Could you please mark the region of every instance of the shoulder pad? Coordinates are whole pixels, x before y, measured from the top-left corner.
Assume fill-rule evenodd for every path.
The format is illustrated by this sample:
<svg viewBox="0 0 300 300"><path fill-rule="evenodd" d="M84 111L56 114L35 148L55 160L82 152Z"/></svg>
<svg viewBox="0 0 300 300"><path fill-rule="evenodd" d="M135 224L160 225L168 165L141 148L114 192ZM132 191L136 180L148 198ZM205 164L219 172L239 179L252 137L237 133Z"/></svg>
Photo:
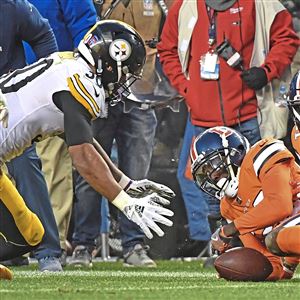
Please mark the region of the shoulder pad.
<svg viewBox="0 0 300 300"><path fill-rule="evenodd" d="M70 51L66 51L62 52L58 52L58 56L63 60L66 59L74 59L74 52Z"/></svg>
<svg viewBox="0 0 300 300"><path fill-rule="evenodd" d="M74 52L70 51L66 51L64 52L55 52L49 55L49 58L53 59L54 65L62 63L63 60L70 59L75 59L74 56Z"/></svg>
<svg viewBox="0 0 300 300"><path fill-rule="evenodd" d="M273 157L279 153L284 151L284 153L287 149L282 141L278 140L265 140L265 142L257 145L260 149L258 150L256 154L253 158L253 168L258 178L262 169L270 160ZM278 160L284 158L281 154L280 157L278 155ZM287 155L287 151L286 153L285 158L289 158L289 155Z"/></svg>

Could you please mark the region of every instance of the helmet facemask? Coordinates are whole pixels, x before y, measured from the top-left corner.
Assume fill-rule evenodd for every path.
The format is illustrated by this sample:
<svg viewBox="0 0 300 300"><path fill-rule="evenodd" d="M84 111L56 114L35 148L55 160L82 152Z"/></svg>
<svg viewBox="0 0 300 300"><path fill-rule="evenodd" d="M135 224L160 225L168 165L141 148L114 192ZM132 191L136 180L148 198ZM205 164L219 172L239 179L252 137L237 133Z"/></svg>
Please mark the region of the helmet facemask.
<svg viewBox="0 0 300 300"><path fill-rule="evenodd" d="M136 75L129 73L129 70L127 66L124 66L121 70L121 75L120 79L116 82L115 83L111 82L106 85L107 87L106 89L107 97L109 100L111 105L116 105L122 98L123 97L127 98L130 94L131 92L130 88L135 82L137 80L141 78L141 75Z"/></svg>
<svg viewBox="0 0 300 300"><path fill-rule="evenodd" d="M226 195L231 198L235 197L237 192L238 182L238 178L239 168L230 162L230 156L229 152L236 151L235 149L223 149L223 150L214 152L209 155L205 158L201 159L201 163L196 165L193 170L194 179L198 186L206 193L220 200Z"/></svg>

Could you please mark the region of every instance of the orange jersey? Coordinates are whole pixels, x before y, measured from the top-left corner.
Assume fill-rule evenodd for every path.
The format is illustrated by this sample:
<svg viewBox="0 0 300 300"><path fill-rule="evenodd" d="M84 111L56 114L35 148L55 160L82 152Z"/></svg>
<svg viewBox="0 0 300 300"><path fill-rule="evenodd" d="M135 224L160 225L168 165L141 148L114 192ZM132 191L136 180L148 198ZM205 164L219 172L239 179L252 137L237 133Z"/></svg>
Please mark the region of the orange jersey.
<svg viewBox="0 0 300 300"><path fill-rule="evenodd" d="M221 200L221 215L228 220L233 221L240 234L255 233L259 235L266 234L271 231L272 227L282 221L292 213L293 206L292 197L292 191L290 182L299 171L299 167L295 162L294 158L281 141L269 138L260 141L253 145L245 157L241 166L239 178L239 185L237 197L233 199L225 198Z"/></svg>

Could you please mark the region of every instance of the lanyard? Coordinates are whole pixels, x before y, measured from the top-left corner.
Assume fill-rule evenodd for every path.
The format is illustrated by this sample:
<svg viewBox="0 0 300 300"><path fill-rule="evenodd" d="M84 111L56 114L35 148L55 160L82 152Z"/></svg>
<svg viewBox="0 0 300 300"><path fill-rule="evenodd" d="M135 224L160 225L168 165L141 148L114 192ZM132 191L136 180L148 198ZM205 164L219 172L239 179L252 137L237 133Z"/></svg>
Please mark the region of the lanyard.
<svg viewBox="0 0 300 300"><path fill-rule="evenodd" d="M207 10L207 13L210 25L209 28L208 33L209 39L208 38L208 43L211 47L216 41L216 12L215 10L210 8L211 7L206 6Z"/></svg>

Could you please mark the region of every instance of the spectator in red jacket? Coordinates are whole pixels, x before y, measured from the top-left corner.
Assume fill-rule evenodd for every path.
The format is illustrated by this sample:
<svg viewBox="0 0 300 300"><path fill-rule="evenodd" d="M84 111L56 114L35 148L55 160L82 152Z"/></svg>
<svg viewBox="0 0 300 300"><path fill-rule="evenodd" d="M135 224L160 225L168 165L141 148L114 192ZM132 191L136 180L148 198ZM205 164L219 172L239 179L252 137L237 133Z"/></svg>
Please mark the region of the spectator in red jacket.
<svg viewBox="0 0 300 300"><path fill-rule="evenodd" d="M266 125L270 125L268 116L258 120L257 110L261 103L266 104L265 98L258 104L258 94L269 91L269 82L280 77L291 63L299 45L299 39L293 29L291 16L279 1L233 0L211 0L199 1L193 0L187 1L177 0L169 11L158 47L161 62L165 73L174 87L185 97L190 114L187 125L179 162L178 177L181 189L187 210L191 240L206 241L211 237L207 219L208 210L211 217L219 217L219 204L209 198L196 188L189 173L189 150L193 138L209 127L222 125L229 126L239 131L253 144L261 138L262 128Z"/></svg>

